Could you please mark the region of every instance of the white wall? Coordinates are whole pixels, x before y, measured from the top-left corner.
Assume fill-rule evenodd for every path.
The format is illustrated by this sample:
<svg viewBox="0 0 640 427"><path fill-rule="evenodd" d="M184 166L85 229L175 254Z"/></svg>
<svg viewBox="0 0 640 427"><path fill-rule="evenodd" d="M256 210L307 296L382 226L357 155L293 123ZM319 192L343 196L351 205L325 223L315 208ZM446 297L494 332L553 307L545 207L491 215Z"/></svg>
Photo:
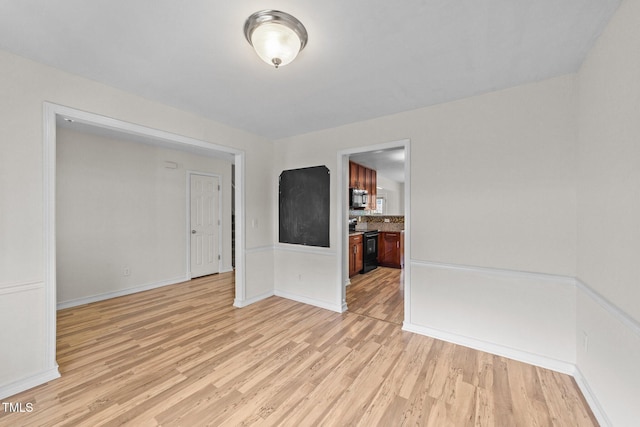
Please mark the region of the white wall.
<svg viewBox="0 0 640 427"><path fill-rule="evenodd" d="M188 171L220 174L221 196L221 271L231 271L231 162L219 159L199 156L181 151L84 133L68 129L57 129L57 189L56 193L57 271L57 299L60 306L76 305L139 289L186 280L188 269L187 264L186 207ZM166 167L166 162L172 162L178 166L174 169ZM129 276L122 275L125 267L131 271Z"/></svg>
<svg viewBox="0 0 640 427"><path fill-rule="evenodd" d="M404 187L403 183L394 181L378 173L377 176L377 186L383 188L377 190L377 197L384 196L386 205L384 214L391 215L404 215Z"/></svg>
<svg viewBox="0 0 640 427"><path fill-rule="evenodd" d="M637 223L640 216L640 90L640 56L636 54L640 46L640 27L636 25L640 16L640 3L626 0L612 20L589 55L579 74L580 102L580 137L579 226L580 238L578 270L579 277L630 315L640 322L640 286L637 286L640 275L640 263L637 256L640 251L640 228Z"/></svg>
<svg viewBox="0 0 640 427"><path fill-rule="evenodd" d="M0 125L0 313L0 340L3 344L0 353L0 398L54 377L57 372L54 355L45 336L49 326L42 311L44 298L43 150L43 102L47 101L136 124L246 151L245 175L246 198L245 203L247 218L261 218L256 227L246 227L245 241L247 249L273 245L271 191L273 143L262 138L203 118L199 116L138 97L119 90L42 65L0 50L0 113L3 118ZM245 300L273 290L273 279L267 270L257 281L255 276L247 276ZM272 251L266 251L258 263L264 266L264 257L271 263ZM246 270L253 269L254 257L246 257ZM22 330L27 324L28 332Z"/></svg>
<svg viewBox="0 0 640 427"><path fill-rule="evenodd" d="M578 367L614 426L637 425L640 414L640 261L640 54L640 1L625 0L589 54L579 73L579 123L580 135L578 197L578 276L585 286L580 288L577 311ZM587 347L581 344L585 334L589 337Z"/></svg>
<svg viewBox="0 0 640 427"><path fill-rule="evenodd" d="M334 210L337 203L337 152L355 147L368 146L409 138L411 146L411 259L407 264L411 277L411 310L404 326L418 332L433 328L447 334L449 339L472 337L481 330L480 344L520 351L519 355L533 355L529 360L554 366L562 359L564 369L575 360L575 303L573 282L564 276L575 276L576 238L575 168L577 136L575 115L574 76L566 76L450 103L276 141L274 179L282 170L321 164L327 165L331 172L331 250L340 244ZM295 263L290 256L275 256L276 288L319 303L337 298L335 288L341 283L337 259L327 263L323 256L301 251ZM516 280L495 282L486 278L487 274L500 277L503 270L544 273L549 277L524 276ZM326 265L321 281L299 280L301 265ZM438 310L438 320L427 313L437 298L438 303L449 307L459 304L458 310ZM553 318L562 324L539 333L540 325L548 325ZM462 301L466 290L483 297ZM486 267L489 271L467 271L466 266ZM449 266L446 277L437 273L443 265ZM546 294L551 288L558 298ZM528 307L524 311L513 307Z"/></svg>
<svg viewBox="0 0 640 427"><path fill-rule="evenodd" d="M370 145L409 138L411 142L411 199L414 222L413 257L422 260L575 276L576 235L575 226L575 171L576 145L574 75L558 78L474 97L455 102L276 141L276 177L280 170L325 163L332 172L332 198L337 197L335 185L336 152L341 149Z"/></svg>
<svg viewBox="0 0 640 427"><path fill-rule="evenodd" d="M281 142L279 150L274 150L274 167L271 180L272 185L270 195L272 199L273 213L272 226L275 230L274 235L275 250L274 259L274 290L277 295L322 307L340 311L342 306L341 295L337 291L339 277L336 273L336 245L339 241L335 233L336 206L334 202L337 186L336 155L337 145L328 139L319 145L307 145L293 148L289 150ZM325 165L329 168L331 192L330 215L330 248L305 247L300 245L279 244L278 226L278 193L279 177L283 170L317 166Z"/></svg>

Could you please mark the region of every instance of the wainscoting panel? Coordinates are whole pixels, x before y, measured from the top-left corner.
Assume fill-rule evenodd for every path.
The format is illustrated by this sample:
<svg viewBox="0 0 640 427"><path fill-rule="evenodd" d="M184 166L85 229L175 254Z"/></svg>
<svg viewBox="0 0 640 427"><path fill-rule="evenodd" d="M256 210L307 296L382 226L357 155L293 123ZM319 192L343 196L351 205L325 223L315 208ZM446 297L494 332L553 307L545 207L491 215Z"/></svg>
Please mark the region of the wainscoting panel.
<svg viewBox="0 0 640 427"><path fill-rule="evenodd" d="M639 425L640 415L640 324L596 293L586 284L578 280L577 293L577 359L578 373L576 379L596 416L602 425L623 426Z"/></svg>
<svg viewBox="0 0 640 427"><path fill-rule="evenodd" d="M245 252L245 295L235 294L234 306L239 307L244 307L270 296L274 294L273 276L274 266L274 249L273 245L269 245L248 249Z"/></svg>
<svg viewBox="0 0 640 427"><path fill-rule="evenodd" d="M300 245L276 245L275 250L274 291L275 295L338 312L342 312L342 297L339 286L341 281L336 266L336 252L330 249L307 247Z"/></svg>
<svg viewBox="0 0 640 427"><path fill-rule="evenodd" d="M405 321L405 329L519 360L561 372L573 374L575 370L576 336L575 332L576 302L575 280L568 277L434 263L412 261L410 265L411 271L411 318Z"/></svg>
<svg viewBox="0 0 640 427"><path fill-rule="evenodd" d="M56 365L52 366L47 356L47 332L43 326L49 324L46 320L45 293L43 282L27 282L0 285L0 323L2 327L0 331L0 347L5 348L10 348L14 351L0 351L0 400L19 392L55 378L60 377ZM22 307L30 307L29 312L25 311Z"/></svg>

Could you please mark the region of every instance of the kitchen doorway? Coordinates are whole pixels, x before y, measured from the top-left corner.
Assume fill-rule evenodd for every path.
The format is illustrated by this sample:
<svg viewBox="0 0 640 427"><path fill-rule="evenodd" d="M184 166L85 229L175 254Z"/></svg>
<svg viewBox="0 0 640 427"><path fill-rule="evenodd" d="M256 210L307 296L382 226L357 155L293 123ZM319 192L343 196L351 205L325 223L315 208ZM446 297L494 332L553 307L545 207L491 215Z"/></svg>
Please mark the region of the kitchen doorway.
<svg viewBox="0 0 640 427"><path fill-rule="evenodd" d="M342 239L339 255L342 274L340 287L343 311L349 310L361 314L397 323L410 319L410 243L410 140L401 140L387 143L339 151L339 168L342 172L339 179L340 199L338 216ZM350 245L349 219L357 218L356 233L374 229L399 235L396 231L402 231L402 243L398 240L398 253L402 253L402 261L395 265L383 264L377 268L362 274L349 274L349 256L353 249ZM377 172L384 169L383 164L389 163L391 155L404 157L396 169L395 179L388 179L381 173L383 185L376 185L376 199L369 209L352 210L349 201L350 187L354 183L350 178L350 160L366 164L364 166ZM403 182L399 190L396 186L393 194L385 188L390 182L399 182L398 175ZM396 211L377 210L381 203L387 207L396 206ZM377 198L378 192L382 202L378 203Z"/></svg>

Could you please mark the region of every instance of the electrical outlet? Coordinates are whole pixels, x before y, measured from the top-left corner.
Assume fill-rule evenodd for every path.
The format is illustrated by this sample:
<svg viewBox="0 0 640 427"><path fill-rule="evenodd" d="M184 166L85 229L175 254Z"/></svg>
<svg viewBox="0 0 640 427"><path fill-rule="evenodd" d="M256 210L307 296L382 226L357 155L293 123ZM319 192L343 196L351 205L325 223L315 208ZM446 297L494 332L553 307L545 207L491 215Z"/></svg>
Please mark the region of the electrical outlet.
<svg viewBox="0 0 640 427"><path fill-rule="evenodd" d="M123 276L130 276L131 272L129 267L125 267L123 271Z"/></svg>

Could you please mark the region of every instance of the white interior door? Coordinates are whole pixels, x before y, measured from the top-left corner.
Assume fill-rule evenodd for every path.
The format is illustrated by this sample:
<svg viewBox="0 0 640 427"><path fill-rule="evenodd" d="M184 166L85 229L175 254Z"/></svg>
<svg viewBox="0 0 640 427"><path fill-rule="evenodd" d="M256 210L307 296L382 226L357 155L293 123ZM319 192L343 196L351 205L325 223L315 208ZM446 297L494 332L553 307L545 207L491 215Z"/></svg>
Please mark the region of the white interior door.
<svg viewBox="0 0 640 427"><path fill-rule="evenodd" d="M198 277L219 272L219 208L218 204L219 196L219 177L204 175L190 174L190 226L191 230L190 255L191 278Z"/></svg>

